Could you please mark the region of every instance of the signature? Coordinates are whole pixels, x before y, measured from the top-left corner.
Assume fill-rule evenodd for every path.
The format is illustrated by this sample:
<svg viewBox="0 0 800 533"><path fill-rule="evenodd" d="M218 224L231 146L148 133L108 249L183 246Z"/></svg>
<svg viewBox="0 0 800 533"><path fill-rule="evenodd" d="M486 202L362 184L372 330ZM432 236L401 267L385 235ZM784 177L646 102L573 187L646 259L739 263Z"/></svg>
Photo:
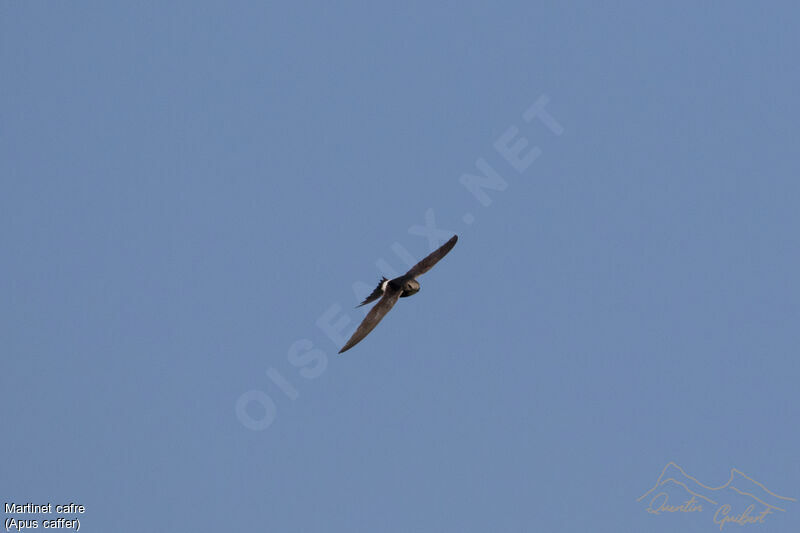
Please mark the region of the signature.
<svg viewBox="0 0 800 533"><path fill-rule="evenodd" d="M746 525L764 523L768 516L777 512L786 512L787 502L797 502L795 498L783 496L771 491L761 483L737 469L732 469L728 481L717 487L706 485L695 478L674 462L670 462L665 466L653 487L639 497L637 501L645 500L648 504L646 512L653 515L660 515L666 513L701 513L706 509L714 509L713 522L722 530L726 524ZM734 506L744 509L739 512ZM676 499L676 493L683 496Z"/></svg>

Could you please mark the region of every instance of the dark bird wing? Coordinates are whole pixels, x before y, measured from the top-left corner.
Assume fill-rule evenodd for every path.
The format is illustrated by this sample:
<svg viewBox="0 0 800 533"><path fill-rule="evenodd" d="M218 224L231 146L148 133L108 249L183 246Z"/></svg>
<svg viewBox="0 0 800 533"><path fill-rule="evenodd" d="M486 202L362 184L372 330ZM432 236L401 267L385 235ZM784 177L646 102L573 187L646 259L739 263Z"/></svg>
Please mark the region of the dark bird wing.
<svg viewBox="0 0 800 533"><path fill-rule="evenodd" d="M428 271L449 252L455 245L458 239L458 235L455 235L440 247L422 260L408 271L406 275L415 278L423 274Z"/></svg>
<svg viewBox="0 0 800 533"><path fill-rule="evenodd" d="M382 297L369 312L364 319L355 332L339 352L340 354L348 350L362 340L372 331L398 300L403 291L399 288L394 288L387 284Z"/></svg>

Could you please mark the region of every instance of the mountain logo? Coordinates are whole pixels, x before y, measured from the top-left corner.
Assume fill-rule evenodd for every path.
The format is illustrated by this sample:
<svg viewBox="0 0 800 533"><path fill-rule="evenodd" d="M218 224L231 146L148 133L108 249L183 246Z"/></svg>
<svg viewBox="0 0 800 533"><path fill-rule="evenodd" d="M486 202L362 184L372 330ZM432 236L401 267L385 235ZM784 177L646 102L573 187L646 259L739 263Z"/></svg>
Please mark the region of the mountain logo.
<svg viewBox="0 0 800 533"><path fill-rule="evenodd" d="M664 467L654 486L637 498L637 502L643 502L647 504L646 512L655 515L670 513L701 513L705 511L713 511L713 522L722 530L726 524L745 525L763 523L770 514L785 512L797 499L780 495L771 491L764 485L735 468L731 469L729 479L722 486L712 487L699 481L674 462L670 462Z"/></svg>

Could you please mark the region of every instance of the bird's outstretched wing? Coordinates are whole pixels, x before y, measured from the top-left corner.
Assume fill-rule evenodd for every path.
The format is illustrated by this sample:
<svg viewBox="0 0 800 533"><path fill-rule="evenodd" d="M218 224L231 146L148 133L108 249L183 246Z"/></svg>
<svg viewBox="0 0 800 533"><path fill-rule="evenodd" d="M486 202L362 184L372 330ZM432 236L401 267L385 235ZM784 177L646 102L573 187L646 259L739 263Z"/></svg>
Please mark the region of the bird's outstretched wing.
<svg viewBox="0 0 800 533"><path fill-rule="evenodd" d="M355 332L339 352L340 354L348 350L362 340L372 331L398 300L402 293L402 289L393 287L387 284L381 298L369 312L364 319Z"/></svg>
<svg viewBox="0 0 800 533"><path fill-rule="evenodd" d="M440 247L422 260L409 270L405 275L415 278L423 274L428 271L449 252L455 245L458 239L458 235L455 235Z"/></svg>

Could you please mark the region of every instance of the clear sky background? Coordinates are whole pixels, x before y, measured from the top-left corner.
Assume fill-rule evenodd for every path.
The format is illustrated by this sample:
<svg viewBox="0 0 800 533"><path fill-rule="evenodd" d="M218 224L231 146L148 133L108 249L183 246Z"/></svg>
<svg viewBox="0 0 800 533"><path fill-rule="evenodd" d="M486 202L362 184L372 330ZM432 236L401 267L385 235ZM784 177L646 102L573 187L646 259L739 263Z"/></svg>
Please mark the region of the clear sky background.
<svg viewBox="0 0 800 533"><path fill-rule="evenodd" d="M517 531L718 531L710 510L654 516L636 499L652 487L670 460L708 486L724 485L734 467L779 495L800 499L800 240L798 10L793 3L641 6L638 1L599 5L466 2L405 4L193 2L6 2L0 3L0 284L2 435L0 441L0 501L84 504L83 531L456 532ZM424 225L428 211L441 231L461 236L456 248L421 280L422 292L401 301L368 338L348 352L317 323L347 320L345 338L364 314L352 308L382 273L379 261L402 273L408 267L392 245L419 259L431 251L429 240L408 229ZM522 172L515 170L493 145L511 126L542 154ZM483 157L508 185L503 191L487 189L487 207L459 182ZM723 530L799 531L800 500L760 524ZM562 133L521 115L544 94ZM237 400L253 398L237 416Z"/></svg>

